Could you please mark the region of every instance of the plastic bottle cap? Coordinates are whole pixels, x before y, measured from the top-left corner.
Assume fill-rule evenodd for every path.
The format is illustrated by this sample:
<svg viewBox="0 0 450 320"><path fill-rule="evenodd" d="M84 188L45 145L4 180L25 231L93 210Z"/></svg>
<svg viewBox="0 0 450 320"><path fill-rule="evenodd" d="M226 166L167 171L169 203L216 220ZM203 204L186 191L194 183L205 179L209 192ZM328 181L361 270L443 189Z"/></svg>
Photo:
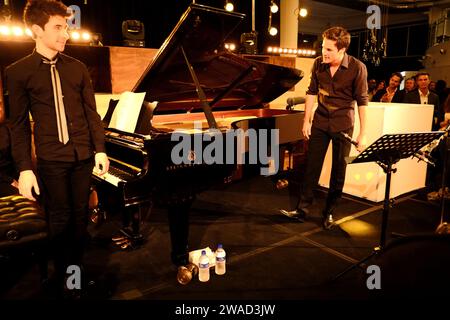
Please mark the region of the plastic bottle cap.
<svg viewBox="0 0 450 320"><path fill-rule="evenodd" d="M206 250L202 250L201 254L204 255L206 255Z"/></svg>
<svg viewBox="0 0 450 320"><path fill-rule="evenodd" d="M222 244L218 244L218 248L223 248Z"/></svg>

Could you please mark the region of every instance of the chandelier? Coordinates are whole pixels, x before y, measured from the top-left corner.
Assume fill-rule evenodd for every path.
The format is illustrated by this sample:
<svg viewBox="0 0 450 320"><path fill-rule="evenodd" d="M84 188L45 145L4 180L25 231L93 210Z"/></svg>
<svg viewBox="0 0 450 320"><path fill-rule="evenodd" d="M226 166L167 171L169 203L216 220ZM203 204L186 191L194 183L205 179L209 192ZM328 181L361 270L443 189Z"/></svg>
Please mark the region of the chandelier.
<svg viewBox="0 0 450 320"><path fill-rule="evenodd" d="M389 0L385 1L373 1L381 6L371 4L371 1L367 1L368 7L367 13L372 13L371 17L373 20L371 24L367 23L367 29L365 39L365 43L363 49L362 60L373 64L378 67L381 63L381 58L385 58L387 55L387 31L389 4Z"/></svg>

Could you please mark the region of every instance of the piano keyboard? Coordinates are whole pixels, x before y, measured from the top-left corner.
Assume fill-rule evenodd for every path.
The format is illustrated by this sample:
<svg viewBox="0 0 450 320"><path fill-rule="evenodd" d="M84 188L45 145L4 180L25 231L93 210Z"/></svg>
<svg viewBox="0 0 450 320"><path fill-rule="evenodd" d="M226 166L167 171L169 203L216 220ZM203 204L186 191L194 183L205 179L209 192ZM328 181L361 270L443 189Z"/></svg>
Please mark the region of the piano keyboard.
<svg viewBox="0 0 450 320"><path fill-rule="evenodd" d="M100 179L105 181L117 187L121 181L125 183L133 178L133 175L130 174L124 171L117 168L113 167L110 166L108 172L101 176L100 176L94 168L93 173L93 175Z"/></svg>

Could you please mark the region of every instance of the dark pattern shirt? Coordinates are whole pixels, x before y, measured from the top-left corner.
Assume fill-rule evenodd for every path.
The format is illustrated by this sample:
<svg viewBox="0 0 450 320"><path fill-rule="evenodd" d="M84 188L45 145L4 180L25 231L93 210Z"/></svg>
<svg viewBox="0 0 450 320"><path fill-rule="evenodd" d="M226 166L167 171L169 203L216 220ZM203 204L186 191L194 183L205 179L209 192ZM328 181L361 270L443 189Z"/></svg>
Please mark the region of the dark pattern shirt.
<svg viewBox="0 0 450 320"><path fill-rule="evenodd" d="M318 95L318 107L315 112L313 122L313 126L326 131L333 132L337 132L351 128L354 124L354 108L353 101L356 101L358 106L368 106L367 68L362 62L351 56L345 53L341 64L332 78L329 64L322 63L322 57L317 57L313 65L310 84L306 94L311 95Z"/></svg>
<svg viewBox="0 0 450 320"><path fill-rule="evenodd" d="M34 122L34 134L37 158L50 161L60 161L69 162L91 158L94 152L105 152L104 141L104 132L99 115L96 110L94 93L87 67L78 60L63 54L58 54L58 60L56 66L60 75L66 116L70 140L64 145L58 141L58 135L54 101L50 70L50 65L43 63L43 56L35 51L32 54L10 65L6 70L7 89L9 93L9 117L11 128L12 152L14 160L19 171L32 169L31 156L31 134L29 116L30 111Z"/></svg>

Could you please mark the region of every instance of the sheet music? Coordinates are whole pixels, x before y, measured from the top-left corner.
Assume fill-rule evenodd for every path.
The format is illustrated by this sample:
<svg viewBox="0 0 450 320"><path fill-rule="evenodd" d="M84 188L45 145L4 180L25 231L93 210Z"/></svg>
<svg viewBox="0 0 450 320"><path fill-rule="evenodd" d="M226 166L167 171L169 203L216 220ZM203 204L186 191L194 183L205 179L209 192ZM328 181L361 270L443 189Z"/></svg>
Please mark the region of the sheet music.
<svg viewBox="0 0 450 320"><path fill-rule="evenodd" d="M137 93L126 91L121 94L119 101L113 113L109 126L111 128L113 128L127 132L134 132L145 96L146 92Z"/></svg>

